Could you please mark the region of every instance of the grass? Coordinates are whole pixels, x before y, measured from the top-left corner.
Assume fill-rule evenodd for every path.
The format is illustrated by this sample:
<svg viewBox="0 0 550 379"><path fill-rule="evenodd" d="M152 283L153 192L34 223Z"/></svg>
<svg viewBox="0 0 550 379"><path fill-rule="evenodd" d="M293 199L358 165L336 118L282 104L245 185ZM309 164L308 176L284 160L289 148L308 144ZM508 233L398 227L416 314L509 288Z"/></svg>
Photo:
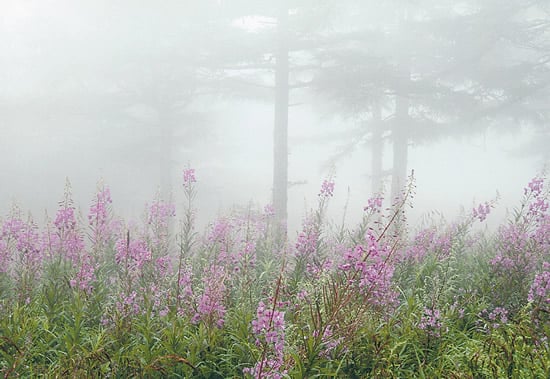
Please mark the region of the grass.
<svg viewBox="0 0 550 379"><path fill-rule="evenodd" d="M275 378L341 377L346 378L550 378L549 320L550 304L550 218L542 178L530 182L516 213L493 235L474 232L471 225L484 220L491 207L484 205L482 215L473 211L451 224L437 223L417 232L407 227L402 215L409 193L386 210L372 200L361 223L353 228L331 227L323 217L332 193L330 182L324 183L318 208L305 218L303 229L295 237L283 238L272 211L245 210L216 220L201 234L194 227L194 171L184 182L185 203L178 233L171 232L174 221L173 206L158 199L148 209L144 224L127 223L115 217L107 187L100 188L86 219L76 215L68 187L56 218L40 229L16 209L1 222L0 249L0 374L4 377L219 378L242 377Z"/></svg>

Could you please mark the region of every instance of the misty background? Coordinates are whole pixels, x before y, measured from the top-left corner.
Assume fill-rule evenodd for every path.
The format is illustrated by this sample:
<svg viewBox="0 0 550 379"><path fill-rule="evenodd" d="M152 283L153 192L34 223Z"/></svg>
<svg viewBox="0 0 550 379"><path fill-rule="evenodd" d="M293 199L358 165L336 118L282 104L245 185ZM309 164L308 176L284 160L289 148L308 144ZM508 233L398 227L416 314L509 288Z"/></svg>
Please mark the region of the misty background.
<svg viewBox="0 0 550 379"><path fill-rule="evenodd" d="M335 0L268 0L134 1L0 0L0 215L6 215L15 200L40 223L46 208L51 217L62 195L66 177L70 180L75 201L85 211L101 178L111 188L116 213L137 219L159 190L162 197L181 201L182 170L188 166L196 168L200 224L233 207L251 202L260 207L273 203L281 221L288 211L289 230L297 229L306 210L315 206L323 178L334 176L337 190L329 211L339 221L347 201L349 222L358 220L369 197L384 188L388 198L399 193L414 168L417 189L409 219L413 225L429 212L438 210L452 219L463 205L466 209L501 194L495 222L520 199L524 185L544 168L550 157L549 95L550 91L550 2L530 0L403 1Z"/></svg>

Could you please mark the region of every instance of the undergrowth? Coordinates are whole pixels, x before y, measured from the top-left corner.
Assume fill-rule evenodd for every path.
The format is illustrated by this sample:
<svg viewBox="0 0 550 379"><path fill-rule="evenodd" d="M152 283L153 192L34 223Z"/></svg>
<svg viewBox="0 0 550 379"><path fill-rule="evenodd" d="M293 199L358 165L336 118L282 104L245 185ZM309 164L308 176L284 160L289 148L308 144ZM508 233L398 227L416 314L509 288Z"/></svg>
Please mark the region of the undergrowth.
<svg viewBox="0 0 550 379"><path fill-rule="evenodd" d="M185 169L182 188L185 198L179 224L175 221L177 207L158 198L149 205L142 223L120 220L114 213L109 189L101 184L86 216L77 213L68 183L57 213L42 229L15 207L0 223L0 374L8 377L217 378L240 377L271 378L341 377L346 378L545 378L550 377L549 321L550 303L550 216L544 178L536 177L526 186L523 199L514 214L492 234L476 231L475 223L483 223L495 204L484 202L451 224L440 220L415 231L407 226L404 211L412 201L413 179L400 198L392 199L386 208L380 195L367 200L362 221L355 228L333 227L324 218L335 185L327 179L320 189L318 207L305 216L301 230L287 239L272 208L239 210L214 221L200 234L195 227L195 170Z"/></svg>

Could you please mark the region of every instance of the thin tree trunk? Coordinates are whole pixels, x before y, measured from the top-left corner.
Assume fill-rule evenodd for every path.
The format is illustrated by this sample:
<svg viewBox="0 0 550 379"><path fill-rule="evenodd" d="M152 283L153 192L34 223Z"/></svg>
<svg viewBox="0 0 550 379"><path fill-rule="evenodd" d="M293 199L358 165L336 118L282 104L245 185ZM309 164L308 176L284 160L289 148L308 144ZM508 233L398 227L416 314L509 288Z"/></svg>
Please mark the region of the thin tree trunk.
<svg viewBox="0 0 550 379"><path fill-rule="evenodd" d="M372 124L373 131L372 129L371 162L371 193L377 193L382 191L382 172L383 150L382 128L381 109L381 105L377 103L372 106L373 113Z"/></svg>
<svg viewBox="0 0 550 379"><path fill-rule="evenodd" d="M409 101L404 95L398 95L396 99L396 114L395 121L392 133L393 147L393 159L392 182L391 188L392 200L400 197L406 183L408 154L408 145Z"/></svg>
<svg viewBox="0 0 550 379"><path fill-rule="evenodd" d="M287 44L288 24L288 8L285 1L280 0L278 20L276 59L275 82L274 136L274 146L273 157L274 161L273 174L273 204L277 219L281 223L285 224L287 217L288 164L288 116L289 94L289 53Z"/></svg>
<svg viewBox="0 0 550 379"><path fill-rule="evenodd" d="M160 158L159 160L160 192L162 200L169 201L172 189L172 145L173 135L174 133L172 124L166 114L159 114L160 130Z"/></svg>
<svg viewBox="0 0 550 379"><path fill-rule="evenodd" d="M170 110L161 107L161 112L159 115L160 129L161 133L160 146L160 157L159 166L160 184L160 199L168 204L173 201L172 195L173 187L173 148L174 126L171 115L169 114ZM173 218L169 216L168 221L167 230L170 235L174 235L175 229L175 224Z"/></svg>
<svg viewBox="0 0 550 379"><path fill-rule="evenodd" d="M409 117L409 100L403 95L396 96L396 114L395 121L392 132L393 148L393 163L391 193L392 196L391 201L396 204L400 204L403 197L403 192L406 182L408 151L408 130L410 118ZM405 214L405 206L399 210L392 226L393 234L399 237L403 232L403 226Z"/></svg>
<svg viewBox="0 0 550 379"><path fill-rule="evenodd" d="M403 59L401 69L402 83L398 89L395 101L395 118L392 131L393 149L393 163L391 192L393 200L401 197L406 183L407 172L408 150L410 118L409 113L410 104L409 97L410 93L411 69L411 56L402 56ZM398 13L397 18L399 25L399 30L404 33L403 26L409 17L409 13L411 10L408 6L404 6Z"/></svg>

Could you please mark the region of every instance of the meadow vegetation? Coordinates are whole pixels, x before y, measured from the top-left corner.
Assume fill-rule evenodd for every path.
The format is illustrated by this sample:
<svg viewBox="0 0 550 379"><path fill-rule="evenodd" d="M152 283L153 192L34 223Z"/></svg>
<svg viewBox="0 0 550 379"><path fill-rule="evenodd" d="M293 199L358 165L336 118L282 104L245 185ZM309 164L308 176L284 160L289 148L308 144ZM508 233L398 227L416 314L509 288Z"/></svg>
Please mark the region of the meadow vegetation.
<svg viewBox="0 0 550 379"><path fill-rule="evenodd" d="M341 377L346 378L550 378L550 220L548 192L544 177L538 176L528 183L516 210L492 234L475 225L483 225L495 203L482 203L453 222L437 221L415 229L407 226L404 210L411 205L414 186L411 180L400 198L384 200L380 194L366 200L362 222L352 228L328 222L324 217L336 183L328 179L321 184L317 208L305 215L300 232L286 237L271 207L238 209L210 223L203 233L196 229L195 170L185 169L181 187L186 203L175 205L157 199L147 206L142 222L122 220L115 215L108 186L100 185L86 215L80 215L72 201L69 184L54 218L39 229L33 220L16 207L0 221L0 372L3 377L40 377L285 378Z"/></svg>

